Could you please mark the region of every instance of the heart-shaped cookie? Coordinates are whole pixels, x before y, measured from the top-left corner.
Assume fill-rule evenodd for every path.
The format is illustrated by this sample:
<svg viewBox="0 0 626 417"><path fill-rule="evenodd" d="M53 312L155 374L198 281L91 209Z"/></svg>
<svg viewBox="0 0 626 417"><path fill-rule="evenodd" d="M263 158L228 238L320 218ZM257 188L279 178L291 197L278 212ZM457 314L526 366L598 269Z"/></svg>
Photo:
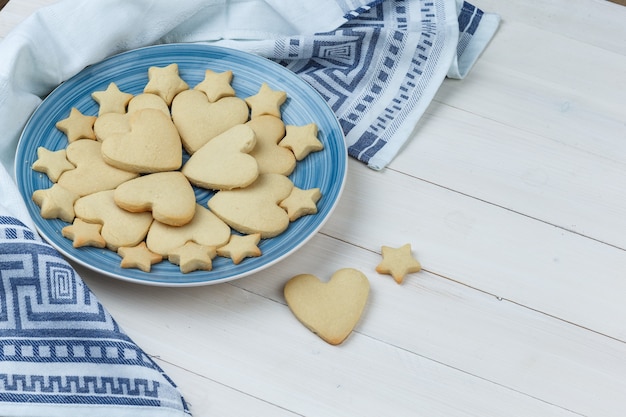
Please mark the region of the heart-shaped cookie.
<svg viewBox="0 0 626 417"><path fill-rule="evenodd" d="M89 139L80 139L69 144L66 150L67 159L77 167L62 173L58 180L59 185L81 196L87 195L100 191L113 189L122 183L138 176L137 173L130 172L113 167L109 165L103 160L101 152L102 143Z"/></svg>
<svg viewBox="0 0 626 417"><path fill-rule="evenodd" d="M211 104L205 93L199 90L187 90L180 93L174 98L171 108L173 121L180 133L183 145L187 152L192 154L210 140L233 126L244 123L248 120L248 108L244 100L236 97L225 97Z"/></svg>
<svg viewBox="0 0 626 417"><path fill-rule="evenodd" d="M215 247L219 247L226 244L230 239L231 228L205 207L196 203L195 214L192 220L183 226L169 226L157 221L153 222L148 232L146 239L146 243L149 249L154 252L166 257L175 249L182 246L187 242L191 241L204 246Z"/></svg>
<svg viewBox="0 0 626 417"><path fill-rule="evenodd" d="M289 218L286 211L277 205L288 196L293 188L293 183L285 176L278 174L261 174L252 184L245 188L219 191L209 199L208 204L209 209L234 229L245 234L260 233L262 238L273 237L283 232L289 226Z"/></svg>
<svg viewBox="0 0 626 417"><path fill-rule="evenodd" d="M75 203L74 208L77 217L88 222L102 224L101 234L106 242L106 247L116 252L119 247L129 247L136 246L144 239L153 219L151 213L132 213L118 207L114 200L114 190L106 190L79 198Z"/></svg>
<svg viewBox="0 0 626 417"><path fill-rule="evenodd" d="M258 177L259 171L256 159L248 154L255 146L256 140L254 131L247 125L239 124L218 135L205 144L192 155L182 168L182 172L192 184L205 188L217 190L226 190L248 186Z"/></svg>
<svg viewBox="0 0 626 417"><path fill-rule="evenodd" d="M285 124L281 119L270 115L263 115L250 120L246 124L251 127L255 134L257 142L255 147L250 153L257 161L260 173L276 173L284 175L290 175L296 167L296 160L294 154L288 149L279 145L278 144L285 134Z"/></svg>
<svg viewBox="0 0 626 417"><path fill-rule="evenodd" d="M118 113L106 113L98 116L93 127L96 138L100 141L104 141L109 137L118 134L123 134L130 131L130 126L129 119L130 115L142 109L151 108L161 110L169 119L170 115L170 109L162 98L154 94L146 93L142 93L133 97L128 104L127 113L122 114Z"/></svg>
<svg viewBox="0 0 626 417"><path fill-rule="evenodd" d="M102 153L104 161L115 167L137 173L150 173L176 170L182 166L182 151L180 137L176 128L170 118L161 111L153 108L146 108L132 113L129 118L130 131L110 136L102 144Z"/></svg>
<svg viewBox="0 0 626 417"><path fill-rule="evenodd" d="M151 211L154 218L160 222L173 226L181 226L188 223L194 216L196 205L194 190L184 175L179 171L170 171L145 175L126 182L116 188L114 194L114 200L119 207L131 212L140 212Z"/></svg>
<svg viewBox="0 0 626 417"><path fill-rule="evenodd" d="M316 276L309 274L301 274L290 279L284 287L284 293L288 306L296 317L310 330L327 342L333 345L341 344L355 327L361 316L368 298L370 285L366 276L360 271L350 268L337 270L328 282L322 282Z"/></svg>

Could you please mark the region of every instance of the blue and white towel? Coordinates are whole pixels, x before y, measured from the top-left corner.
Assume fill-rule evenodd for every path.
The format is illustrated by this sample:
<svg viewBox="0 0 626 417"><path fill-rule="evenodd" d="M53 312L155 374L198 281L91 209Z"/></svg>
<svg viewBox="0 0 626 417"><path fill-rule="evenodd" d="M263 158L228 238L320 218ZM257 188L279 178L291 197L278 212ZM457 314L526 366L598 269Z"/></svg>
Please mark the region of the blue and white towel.
<svg viewBox="0 0 626 417"><path fill-rule="evenodd" d="M179 3L168 0L63 0L34 14L8 35L0 45L0 260L0 416L146 415L155 416L182 416L189 412L177 388L158 367L118 326L72 268L49 246L38 237L12 179L13 161L20 132L35 108L53 88L88 65L120 52L152 44L179 42L209 42L244 50L276 60L302 77L322 94L342 124L351 156L378 170L388 165L405 144L445 77L464 78L496 31L500 17L482 11L462 0L255 0L187 0Z"/></svg>

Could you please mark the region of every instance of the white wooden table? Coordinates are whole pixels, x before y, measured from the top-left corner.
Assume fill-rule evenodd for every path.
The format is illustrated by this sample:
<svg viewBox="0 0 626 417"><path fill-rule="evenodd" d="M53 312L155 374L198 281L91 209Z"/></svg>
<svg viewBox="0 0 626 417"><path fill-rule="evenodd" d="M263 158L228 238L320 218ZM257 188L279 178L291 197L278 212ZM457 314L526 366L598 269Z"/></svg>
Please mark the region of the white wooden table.
<svg viewBox="0 0 626 417"><path fill-rule="evenodd" d="M84 279L129 335L152 356L179 385L195 416L541 416L626 416L626 7L599 0L474 0L475 6L502 15L502 27L469 76L463 81L446 80L403 153L383 172L376 172L351 159L346 189L338 208L320 234L286 260L255 276L220 285L183 289L147 287L109 279L79 268ZM296 273L309 272L325 279L341 267L359 268L370 278L371 294L366 310L352 335L341 346L329 346L299 323L287 308L282 292L285 282ZM380 260L380 245L398 246L410 242L424 270L408 276L402 286L373 270ZM0 38L34 10L54 1L12 0L0 14Z"/></svg>

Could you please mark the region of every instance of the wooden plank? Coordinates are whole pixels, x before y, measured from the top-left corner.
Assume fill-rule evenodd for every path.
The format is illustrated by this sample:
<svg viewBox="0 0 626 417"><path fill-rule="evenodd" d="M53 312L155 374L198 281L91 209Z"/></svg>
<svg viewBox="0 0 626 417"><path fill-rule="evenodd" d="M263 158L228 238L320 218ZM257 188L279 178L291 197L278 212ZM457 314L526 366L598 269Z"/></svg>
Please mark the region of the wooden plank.
<svg viewBox="0 0 626 417"><path fill-rule="evenodd" d="M583 415L620 415L624 405L623 393L626 389L626 383L621 376L626 370L626 344L498 298L426 272L408 275L403 285L397 285L389 276L377 274L374 269L380 258L379 254L352 247L343 242L324 237L313 241L294 256L272 270L232 283L254 293L269 297L277 302L284 303L281 290L289 271L298 270L315 274L322 279L327 279L339 265L358 268L369 277L372 295L367 311L357 331L367 336L465 372Z"/></svg>
<svg viewBox="0 0 626 417"><path fill-rule="evenodd" d="M229 284L207 287L175 290L118 283L109 286L105 280L88 280L89 284L118 319L122 327L150 354L230 388L300 415L357 415L361 416L400 415L465 416L469 413L484 416L534 415L551 416L574 416L572 412L422 356L362 333L371 316L383 312L376 305L383 292L374 292L366 313L355 332L340 346L328 345L301 325L283 304ZM277 278L276 271L268 270L262 275ZM211 415L203 410L193 410L196 416ZM195 402L196 391L191 391L189 400ZM132 314L138 311L150 311L149 315ZM316 247L331 248L325 241ZM204 404L213 404L210 398L204 398ZM391 284L387 279L376 284Z"/></svg>
<svg viewBox="0 0 626 417"><path fill-rule="evenodd" d="M612 2L601 0L534 0L531 6L527 1L519 0L504 1L494 0L472 0L471 3L485 11L497 13L502 17L503 27L512 22L523 23L549 32L558 36L565 36L604 49L626 55L626 26L624 22L626 18L626 9Z"/></svg>
<svg viewBox="0 0 626 417"><path fill-rule="evenodd" d="M375 251L383 244L394 245L411 242L422 258L424 266L430 271L484 291L621 340L626 340L626 330L614 318L626 315L622 294L626 293L624 270L626 263L626 251L618 249L519 214L440 187L391 170L375 172L354 161L350 161L348 185L336 212L323 229L325 233L358 246ZM580 299L589 298L603 301L592 313L580 308ZM398 201L399 196L410 196L416 203L410 206Z"/></svg>
<svg viewBox="0 0 626 417"><path fill-rule="evenodd" d="M393 162L390 168L458 192L621 248L626 249L626 193L626 160L623 155L615 154L615 160L584 151L561 141L548 138L439 103L433 103L421 121L413 139Z"/></svg>

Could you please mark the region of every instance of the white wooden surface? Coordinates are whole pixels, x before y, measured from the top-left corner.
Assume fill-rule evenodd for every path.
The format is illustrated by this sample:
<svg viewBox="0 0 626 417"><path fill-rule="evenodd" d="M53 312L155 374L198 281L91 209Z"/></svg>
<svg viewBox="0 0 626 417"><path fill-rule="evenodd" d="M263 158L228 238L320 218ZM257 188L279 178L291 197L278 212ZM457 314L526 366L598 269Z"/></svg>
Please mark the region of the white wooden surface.
<svg viewBox="0 0 626 417"><path fill-rule="evenodd" d="M196 416L622 416L626 414L626 64L626 7L599 0L474 0L474 5L502 15L502 24L496 36L469 76L463 81L446 80L415 132L415 137L386 170L378 173L351 159L345 193L335 213L319 235L290 258L255 276L215 286L184 289L153 288L111 280L80 268L83 278L130 336L152 356L178 384ZM369 277L372 289L366 311L353 334L339 347L330 346L304 328L289 312L282 294L283 284L292 276L305 271L325 279L341 267L357 267ZM380 259L380 245L411 244L424 269L400 285L373 270ZM54 1L12 0L0 14L0 38L34 10Z"/></svg>

